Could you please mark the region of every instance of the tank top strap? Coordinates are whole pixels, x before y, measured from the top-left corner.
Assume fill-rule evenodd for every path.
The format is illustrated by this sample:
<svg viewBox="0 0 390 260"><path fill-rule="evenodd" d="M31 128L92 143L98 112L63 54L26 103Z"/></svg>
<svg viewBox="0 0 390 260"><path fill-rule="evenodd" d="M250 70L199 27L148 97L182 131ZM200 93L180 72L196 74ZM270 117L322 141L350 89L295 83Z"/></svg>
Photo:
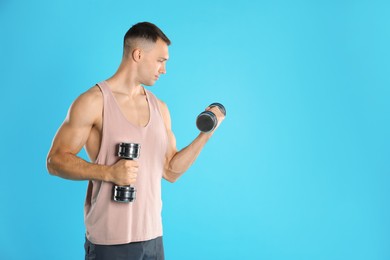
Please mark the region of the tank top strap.
<svg viewBox="0 0 390 260"><path fill-rule="evenodd" d="M103 95L104 101L106 102L110 96L110 93L111 91L108 85L105 81L101 81L103 82L100 82L96 84L100 89Z"/></svg>
<svg viewBox="0 0 390 260"><path fill-rule="evenodd" d="M161 117L162 114L161 113L160 108L157 97L150 91L145 89L145 93L146 93L148 98L151 114L152 112L154 116Z"/></svg>
<svg viewBox="0 0 390 260"><path fill-rule="evenodd" d="M107 125L112 124L121 123L119 122L118 121L118 115L121 115L120 109L118 106L114 96L111 89L106 81L102 81L102 82L97 83L97 85L100 89L102 93L103 97L103 130L106 128ZM103 135L104 135L104 131L103 131Z"/></svg>

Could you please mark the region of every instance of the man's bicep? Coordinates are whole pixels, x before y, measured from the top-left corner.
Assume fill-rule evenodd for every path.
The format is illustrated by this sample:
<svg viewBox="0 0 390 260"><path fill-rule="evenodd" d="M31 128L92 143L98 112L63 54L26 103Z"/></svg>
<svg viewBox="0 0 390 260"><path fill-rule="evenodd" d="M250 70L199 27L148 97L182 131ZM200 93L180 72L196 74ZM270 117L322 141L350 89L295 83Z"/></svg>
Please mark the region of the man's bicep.
<svg viewBox="0 0 390 260"><path fill-rule="evenodd" d="M86 126L75 126L70 123L65 121L60 128L57 133L53 141L51 152L65 152L69 153L76 154L80 151L86 142L91 128Z"/></svg>
<svg viewBox="0 0 390 260"><path fill-rule="evenodd" d="M94 111L90 106L90 104L86 98L81 96L74 102L69 110L68 114L65 120L58 131L53 141L53 144L50 153L61 152L76 154L80 151L87 141L95 120L95 115Z"/></svg>

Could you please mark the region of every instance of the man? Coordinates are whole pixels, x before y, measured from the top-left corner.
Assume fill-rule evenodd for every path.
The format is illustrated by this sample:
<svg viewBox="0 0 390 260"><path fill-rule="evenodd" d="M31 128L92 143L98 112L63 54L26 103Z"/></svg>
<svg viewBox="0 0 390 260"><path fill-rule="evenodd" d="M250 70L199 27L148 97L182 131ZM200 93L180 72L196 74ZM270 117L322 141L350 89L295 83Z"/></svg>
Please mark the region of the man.
<svg viewBox="0 0 390 260"><path fill-rule="evenodd" d="M85 245L86 259L164 259L162 240L161 201L161 177L173 183L191 166L214 131L207 133L201 133L184 149L177 151L175 137L171 129L171 121L168 106L141 85L153 86L161 74L166 74L166 63L169 57L168 48L170 41L164 33L154 24L143 22L135 25L129 29L124 38L124 47L122 61L114 76L94 86L78 97L70 107L67 117L55 136L47 160L48 171L52 174L66 179L77 180L89 180L85 206L86 241ZM137 199L130 203L121 203L112 200L113 184L120 185L135 185L137 189ZM139 160L120 160L117 156L117 147L120 142L140 143L141 147ZM83 160L76 155L84 146L92 163ZM219 123L223 121L224 116L216 106L208 109L216 115Z"/></svg>

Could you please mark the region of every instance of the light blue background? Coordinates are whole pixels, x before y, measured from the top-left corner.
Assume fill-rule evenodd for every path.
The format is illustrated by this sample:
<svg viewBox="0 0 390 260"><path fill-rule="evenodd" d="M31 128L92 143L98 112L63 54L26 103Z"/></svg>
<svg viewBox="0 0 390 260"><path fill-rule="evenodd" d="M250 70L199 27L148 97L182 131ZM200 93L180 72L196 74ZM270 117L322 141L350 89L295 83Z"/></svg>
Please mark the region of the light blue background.
<svg viewBox="0 0 390 260"><path fill-rule="evenodd" d="M0 5L1 138L0 225L0 259L83 259L84 228L83 219L83 205L87 182L70 181L50 176L45 169L45 158L54 135L63 120L72 101L94 84L111 76L121 61L122 37L130 26L140 21L155 22L172 41L168 71L151 90L169 105L179 149L185 147L197 134L194 118L210 103L218 101L227 107L227 118L207 145L192 168L175 184L163 183L163 215L166 258L170 260L259 259L320 259L362 259L379 260L390 259L390 167L389 163L390 99L390 1L208 1L204 0L192 1L102 1L21 1L1 0Z"/></svg>

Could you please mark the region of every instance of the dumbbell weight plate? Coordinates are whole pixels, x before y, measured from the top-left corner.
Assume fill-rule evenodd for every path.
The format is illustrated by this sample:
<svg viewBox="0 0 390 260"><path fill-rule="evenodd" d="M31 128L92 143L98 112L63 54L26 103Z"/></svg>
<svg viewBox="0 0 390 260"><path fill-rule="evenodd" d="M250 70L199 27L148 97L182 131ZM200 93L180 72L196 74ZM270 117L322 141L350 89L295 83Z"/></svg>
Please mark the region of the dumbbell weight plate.
<svg viewBox="0 0 390 260"><path fill-rule="evenodd" d="M130 159L130 160L139 158L140 153L140 148L141 148L140 144L136 143L119 143L118 148L118 156L123 159Z"/></svg>
<svg viewBox="0 0 390 260"><path fill-rule="evenodd" d="M134 187L130 186L116 186L115 184L114 189L114 201L119 202L124 202L126 203L134 201L136 197L136 191Z"/></svg>
<svg viewBox="0 0 390 260"><path fill-rule="evenodd" d="M222 113L226 116L226 110L224 106L221 104L216 102L209 105L210 108L216 106L219 108Z"/></svg>
<svg viewBox="0 0 390 260"><path fill-rule="evenodd" d="M215 114L209 111L204 111L197 117L196 122L197 127L200 131L205 132L209 132L213 130L217 124L217 120Z"/></svg>

